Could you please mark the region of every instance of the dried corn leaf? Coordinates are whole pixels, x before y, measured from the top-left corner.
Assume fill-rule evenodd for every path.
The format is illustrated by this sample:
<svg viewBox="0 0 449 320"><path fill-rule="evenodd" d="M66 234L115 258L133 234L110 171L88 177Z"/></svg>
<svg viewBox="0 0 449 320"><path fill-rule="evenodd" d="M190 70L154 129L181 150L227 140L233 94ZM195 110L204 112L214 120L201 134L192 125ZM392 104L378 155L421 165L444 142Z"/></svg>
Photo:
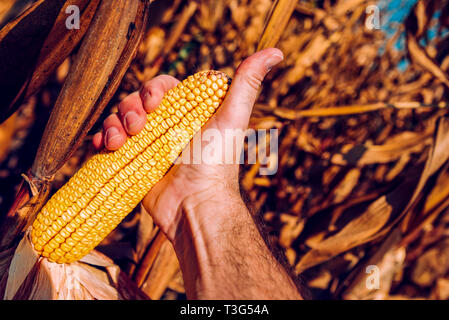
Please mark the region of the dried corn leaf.
<svg viewBox="0 0 449 320"><path fill-rule="evenodd" d="M449 271L449 241L445 239L445 241L430 249L417 259L417 263L412 271L411 279L418 285L424 287L431 286L438 277L443 276Z"/></svg>
<svg viewBox="0 0 449 320"><path fill-rule="evenodd" d="M16 125L16 120L17 116L18 115L14 114L4 122L0 124L0 164L7 157L12 140Z"/></svg>
<svg viewBox="0 0 449 320"><path fill-rule="evenodd" d="M57 18L50 32L43 45L28 85L24 94L24 100L37 92L55 70L68 56L79 43L86 32L96 11L100 0L95 0L91 1L85 0L72 0L66 1ZM66 8L72 5L78 6L80 13L79 29L67 29L66 22L67 17Z"/></svg>
<svg viewBox="0 0 449 320"><path fill-rule="evenodd" d="M276 0L272 7L271 11L267 18L266 23L259 41L258 42L257 51L267 48L274 47L276 46L283 32L286 27L293 12L296 6L297 2L296 0Z"/></svg>
<svg viewBox="0 0 449 320"><path fill-rule="evenodd" d="M342 116L353 115L372 112L388 108L405 109L415 109L429 107L434 107L443 108L448 107L446 103L442 102L438 105L428 106L418 102L398 102L393 104L385 103L378 103L366 105L343 106L339 107L330 107L321 109L298 110L283 108L278 108L272 111L277 116L285 119L294 120L304 117L321 117Z"/></svg>
<svg viewBox="0 0 449 320"><path fill-rule="evenodd" d="M13 21L0 30L0 101L2 102L0 112L0 122L2 121L14 112L13 106L20 98L21 93L25 90L25 86L37 61L41 49L64 3L63 1L57 0L40 0Z"/></svg>
<svg viewBox="0 0 449 320"><path fill-rule="evenodd" d="M150 298L155 300L160 299L170 283L176 275L180 269L179 263L175 252L170 242L166 241L161 247L158 255L147 278L141 287L142 291L146 293Z"/></svg>
<svg viewBox="0 0 449 320"><path fill-rule="evenodd" d="M386 233L389 229L384 227L390 219L394 221L390 226L406 213L415 202L428 180L449 158L449 118L440 118L435 130L435 134L434 143L429 153L427 161L425 166L418 181L414 182L415 178L410 178L389 194L381 197L370 205L365 212L352 220L336 234L320 242L311 250L305 254L296 266L296 271L299 273L309 268L328 260L333 257L354 247L365 243L373 239L378 234Z"/></svg>
<svg viewBox="0 0 449 320"><path fill-rule="evenodd" d="M413 11L409 16L405 24L406 28L406 35L408 50L413 62L417 64L429 72L443 83L449 88L449 78L446 74L420 45L418 40L423 36L425 30L427 30L433 15L437 8L437 4L432 1L425 2L419 1L415 6Z"/></svg>
<svg viewBox="0 0 449 320"><path fill-rule="evenodd" d="M45 131L32 168L33 173L38 177L52 176L68 158L75 148L81 143L84 136L98 117L105 105L105 96L115 89L122 77L113 70L117 68L122 75L127 68L127 63L119 64L120 57L124 54L125 47L131 40L129 36L129 26L138 24L144 11L142 9L145 5L138 0L124 1L102 2L81 46L76 58L70 69L68 76L57 100ZM132 55L131 51L128 55Z"/></svg>
<svg viewBox="0 0 449 320"><path fill-rule="evenodd" d="M357 273L354 280L351 281L350 287L346 289L342 296L346 299L355 300L378 299L387 299L394 280L401 271L404 263L406 255L405 248L397 246L401 236L399 229L395 229L388 237L374 255L356 271Z"/></svg>
<svg viewBox="0 0 449 320"><path fill-rule="evenodd" d="M356 145L358 146L348 145L344 146L341 151L333 155L331 160L333 164L342 165L354 165L361 166L378 163L387 163L397 160L405 154L415 153L423 150L423 148L431 143L432 131L428 130L422 133L408 132L404 132L388 139L385 144L379 146L375 145Z"/></svg>

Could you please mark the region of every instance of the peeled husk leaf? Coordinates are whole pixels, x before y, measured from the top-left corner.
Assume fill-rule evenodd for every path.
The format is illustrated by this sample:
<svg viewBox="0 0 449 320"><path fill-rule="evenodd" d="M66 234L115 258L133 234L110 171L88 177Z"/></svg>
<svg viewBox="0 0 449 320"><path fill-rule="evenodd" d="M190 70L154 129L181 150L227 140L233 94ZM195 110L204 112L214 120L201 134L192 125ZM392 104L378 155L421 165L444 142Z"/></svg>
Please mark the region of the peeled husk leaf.
<svg viewBox="0 0 449 320"><path fill-rule="evenodd" d="M81 260L70 264L59 264L50 262L45 258L38 256L32 246L30 238L30 228L16 249L9 268L3 300L111 300L134 299L149 299L146 295L137 288L111 260L99 252L94 250ZM9 259L9 255L0 253L0 268L3 264L2 257Z"/></svg>

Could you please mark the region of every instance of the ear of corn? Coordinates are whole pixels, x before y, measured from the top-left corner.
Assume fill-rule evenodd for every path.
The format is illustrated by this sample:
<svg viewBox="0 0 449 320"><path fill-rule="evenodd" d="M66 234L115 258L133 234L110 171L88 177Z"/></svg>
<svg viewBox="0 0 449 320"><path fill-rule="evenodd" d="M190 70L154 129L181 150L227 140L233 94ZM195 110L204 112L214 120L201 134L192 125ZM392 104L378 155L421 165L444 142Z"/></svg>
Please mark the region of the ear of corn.
<svg viewBox="0 0 449 320"><path fill-rule="evenodd" d="M92 157L62 188L55 193L38 214L32 226L31 238L35 250L50 261L60 263L69 263L80 259L100 243L138 204L149 191L167 172L182 150L219 107L227 91L230 79L223 73L215 71L204 71L189 77L173 89L167 92L158 108L147 116L148 120L144 129L138 134L129 138L121 148L113 152L102 152Z"/></svg>

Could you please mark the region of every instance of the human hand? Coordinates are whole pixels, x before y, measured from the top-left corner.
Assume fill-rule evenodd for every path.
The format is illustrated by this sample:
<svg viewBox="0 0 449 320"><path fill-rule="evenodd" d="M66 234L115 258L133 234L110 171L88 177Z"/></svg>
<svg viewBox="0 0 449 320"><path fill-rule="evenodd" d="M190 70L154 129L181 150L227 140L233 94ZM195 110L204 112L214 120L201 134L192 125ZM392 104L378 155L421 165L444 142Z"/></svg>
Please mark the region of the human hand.
<svg viewBox="0 0 449 320"><path fill-rule="evenodd" d="M239 162L231 164L203 162L199 164L175 164L163 179L157 183L144 199L143 204L152 216L155 222L172 242L175 238L185 207L195 207L205 203L218 206L223 206L241 202L238 180ZM271 68L282 60L283 56L280 50L272 48L255 53L244 61L237 70L231 86L221 107L202 129L202 133L209 129L215 129L224 136L225 130L230 129L246 130L252 110L262 81ZM127 136L137 134L145 126L146 118L146 113L155 110L160 103L165 92L174 87L180 82L176 79L167 75L161 75L145 83L140 92L134 92L124 99L118 106L118 114L112 114L103 122L103 131L96 134L93 140L94 146L99 149L104 147L110 150L115 150L122 146L126 140ZM213 141L209 143L224 143ZM216 146L224 150L223 146Z"/></svg>
<svg viewBox="0 0 449 320"><path fill-rule="evenodd" d="M240 195L238 179L239 161L229 164L225 161L207 162L203 161L198 164L191 164L182 162L173 166L161 181L156 184L143 200L143 204L156 223L172 242L182 270L187 297L197 299L247 299L251 298L268 299L302 299L298 289L286 270L274 257L261 236ZM226 97L218 111L197 134L201 135L201 158L205 149L220 150L224 153L238 151L226 149L226 131L235 129L245 131L262 81L271 68L284 58L279 49L267 49L256 53L243 61L237 70ZM111 115L104 122L104 133L95 134L93 143L98 148L105 147L111 150L119 148L126 140L128 134L136 134L145 126L146 112L151 112L159 105L165 92L179 83L175 78L163 75L155 78L145 84L141 91L131 94L120 103L118 115ZM224 138L203 143L204 134L213 129ZM243 142L244 136L236 136ZM236 145L243 145L237 141Z"/></svg>

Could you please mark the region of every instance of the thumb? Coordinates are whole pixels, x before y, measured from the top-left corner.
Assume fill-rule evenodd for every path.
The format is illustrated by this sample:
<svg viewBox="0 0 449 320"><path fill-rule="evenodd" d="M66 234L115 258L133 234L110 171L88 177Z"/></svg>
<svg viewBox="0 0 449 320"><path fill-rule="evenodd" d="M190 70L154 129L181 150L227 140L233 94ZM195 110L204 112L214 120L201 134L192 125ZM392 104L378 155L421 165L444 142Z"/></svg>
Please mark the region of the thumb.
<svg viewBox="0 0 449 320"><path fill-rule="evenodd" d="M256 101L261 84L264 78L271 68L283 60L283 54L279 49L273 48L269 48L258 52L252 55L243 61L238 68L232 81L231 86L227 94L222 106L217 113L216 118L221 128L238 129L246 130L249 122L253 106Z"/></svg>

